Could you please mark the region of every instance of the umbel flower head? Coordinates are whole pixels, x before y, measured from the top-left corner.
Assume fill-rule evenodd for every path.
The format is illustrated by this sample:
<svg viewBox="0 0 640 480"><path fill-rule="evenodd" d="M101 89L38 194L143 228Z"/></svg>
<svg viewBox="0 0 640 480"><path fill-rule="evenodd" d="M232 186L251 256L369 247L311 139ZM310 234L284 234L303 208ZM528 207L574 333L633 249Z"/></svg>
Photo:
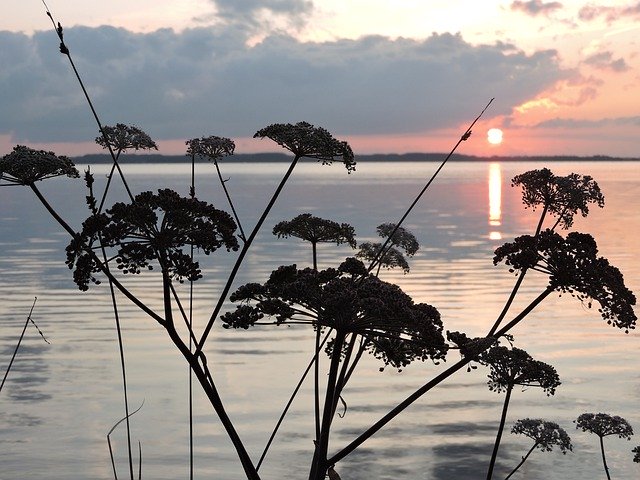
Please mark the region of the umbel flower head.
<svg viewBox="0 0 640 480"><path fill-rule="evenodd" d="M363 263L350 257L337 269L331 268L319 271L309 268L298 270L295 265L283 266L274 271L264 284L252 283L244 285L231 295L230 300L242 303L237 309L222 316L225 328L247 328L261 324L308 324L316 328L330 328L343 335L359 335L365 343L367 351L385 363L399 369L416 360L432 360L437 362L445 357L447 347L442 334L442 324L439 313L433 306L423 303L417 304L396 285L384 282L372 275L367 275ZM272 317L275 321L260 323L266 317Z"/></svg>
<svg viewBox="0 0 640 480"><path fill-rule="evenodd" d="M539 170L532 170L516 176L512 180L512 186L521 186L523 193L523 202L526 208L530 208L534 210L539 206L545 209L547 213L557 217L557 223L565 229L572 227L574 215L579 212L585 218L589 211L589 204L594 203L600 207L604 207L604 197L597 183L591 177L572 173L566 176L555 176L547 167Z"/></svg>
<svg viewBox="0 0 640 480"><path fill-rule="evenodd" d="M0 160L0 179L14 184L25 185L30 185L37 181L60 176L67 176L71 178L79 178L79 173L72 161L67 156L57 156L54 152L41 150L35 150L25 146L18 145L14 147L12 152L4 156Z"/></svg>
<svg viewBox="0 0 640 480"><path fill-rule="evenodd" d="M354 228L350 225L346 223L340 224L334 221L329 220L314 216L309 213L304 213L295 217L289 221L282 221L276 224L273 229L273 234L279 238L296 237L314 243L334 243L338 245L345 243L354 248L356 247L355 234Z"/></svg>
<svg viewBox="0 0 640 480"><path fill-rule="evenodd" d="M101 239L103 245L116 250L115 259L117 266L123 273L138 274L144 269L152 269L151 261L155 261L173 278L181 281L185 278L192 281L201 278L198 261L193 261L183 248L190 245L208 254L224 247L228 250L238 250L238 243L234 233L237 226L229 214L197 199L182 197L170 189L161 189L158 193L144 192L136 196L132 203L117 203L104 213L93 215L84 222L82 230L67 246L67 264L71 270L75 267L74 280L81 290L87 290L89 281L97 282L93 275L100 270L91 255L86 252L86 247Z"/></svg>
<svg viewBox="0 0 640 480"><path fill-rule="evenodd" d="M499 393L510 389L517 385L528 387L540 387L549 395L553 395L560 382L558 375L554 367L543 362L535 360L524 350L514 347L510 349L504 346L495 346L479 355L479 362L490 368L488 385L490 390Z"/></svg>
<svg viewBox="0 0 640 480"><path fill-rule="evenodd" d="M306 122L301 122L294 124L272 124L256 132L253 138L268 138L290 151L298 158L305 157L321 160L323 164L331 164L337 157L341 157L343 163L347 169L348 173L355 170L355 163L353 151L346 141L337 140L324 128L314 126Z"/></svg>
<svg viewBox="0 0 640 480"><path fill-rule="evenodd" d="M521 271L525 269L532 269L549 275L549 286L562 293L567 292L576 297L589 307L594 299L600 304L599 313L611 325L627 330L635 328L637 318L633 310L636 300L632 292L625 286L622 273L605 258L597 256L598 251L596 243L591 235L574 232L569 233L566 238L550 230L545 230L537 236L524 235L496 249L493 261L495 265L503 261L510 267L510 271Z"/></svg>
<svg viewBox="0 0 640 480"><path fill-rule="evenodd" d="M149 150L153 149L157 150L157 145L148 134L136 126L119 123L114 126L104 126L102 130L104 134L96 137L95 142L106 150L109 146L117 153L124 152L127 150Z"/></svg>
<svg viewBox="0 0 640 480"><path fill-rule="evenodd" d="M381 249L383 244L379 242L363 242L359 247L359 251L356 255L357 257L371 262L376 259L380 267L384 267L385 269L402 268L405 274L410 271L409 265L404 255L411 257L416 253L419 248L419 244L415 236L403 227L396 227L396 223L382 223L376 229L379 236L386 239L391 236L383 254L379 255Z"/></svg>
<svg viewBox="0 0 640 480"><path fill-rule="evenodd" d="M573 450L570 437L565 430L556 423L539 419L533 419L525 418L517 421L514 425L511 431L512 434L518 434L526 436L530 438L535 442L534 448L538 448L543 451L552 451L554 446L558 446L563 454Z"/></svg>
<svg viewBox="0 0 640 480"><path fill-rule="evenodd" d="M231 139L215 136L209 136L205 137L191 139L185 142L187 146L187 155L193 157L199 157L208 159L210 161L216 161L224 156L234 155L235 144Z"/></svg>
<svg viewBox="0 0 640 480"><path fill-rule="evenodd" d="M630 437L633 436L633 429L626 419L619 416L614 416L604 413L583 413L576 419L576 429L580 429L584 432L594 433L601 438L612 435L616 435L620 438L630 440Z"/></svg>

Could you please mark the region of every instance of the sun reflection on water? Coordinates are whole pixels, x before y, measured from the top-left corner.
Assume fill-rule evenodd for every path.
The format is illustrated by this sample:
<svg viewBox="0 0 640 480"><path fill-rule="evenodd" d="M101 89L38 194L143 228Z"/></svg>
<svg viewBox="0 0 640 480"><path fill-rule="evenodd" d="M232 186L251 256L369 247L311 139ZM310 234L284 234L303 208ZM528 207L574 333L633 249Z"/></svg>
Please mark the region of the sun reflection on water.
<svg viewBox="0 0 640 480"><path fill-rule="evenodd" d="M489 225L492 227L500 227L502 222L501 199L501 194L502 178L501 167L499 163L491 163L489 166L489 186L488 190L489 194ZM492 240L498 240L502 239L502 234L498 229L492 228L489 234L489 238Z"/></svg>

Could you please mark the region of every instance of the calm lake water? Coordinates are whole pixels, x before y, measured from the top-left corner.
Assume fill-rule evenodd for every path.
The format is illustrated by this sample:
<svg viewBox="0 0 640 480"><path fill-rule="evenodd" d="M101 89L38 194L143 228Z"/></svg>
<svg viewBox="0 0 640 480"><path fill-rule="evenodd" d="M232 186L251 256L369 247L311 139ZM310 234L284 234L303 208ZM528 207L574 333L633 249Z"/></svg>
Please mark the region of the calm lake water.
<svg viewBox="0 0 640 480"><path fill-rule="evenodd" d="M105 434L123 415L116 336L106 283L81 294L75 287L64 263L67 238L26 188L0 188L0 370L3 375L34 297L38 297L33 317L52 344L48 345L30 327L0 398L0 480L80 480L113 478ZM606 446L611 475L619 479L640 479L640 465L633 463L631 449L640 443L640 338L607 326L597 314L569 296L553 295L513 331L517 344L537 359L555 365L563 383L552 398L534 388L514 391L495 478L503 478L531 446L528 440L507 433L517 418L538 417L558 422L573 438L574 454L535 452L514 479L604 479L597 437L577 431L572 421L582 412L603 412L624 416L639 432L631 442L608 436ZM492 251L499 245L534 229L538 215L522 208L519 191L509 186L513 175L544 165L529 163L452 163L448 165L405 223L423 245L411 262L411 273L383 272L381 276L402 286L415 299L438 307L447 330L462 330L473 336L484 335L501 309L515 279L504 266L492 266ZM486 372L480 368L469 373L463 371L429 393L335 468L344 480L385 479L484 479L504 396L487 391ZM310 246L294 239L278 240L269 233L274 223L304 212L354 225L360 242L376 239L375 226L396 221L438 165L428 163L362 164L349 176L343 167L304 163L297 168L246 261L237 282L262 281L280 264L310 264ZM267 327L250 331L225 331L217 324L206 351L225 403L253 457L257 459L281 410L311 356L313 332L305 328ZM156 480L188 478L187 367L159 326L122 300L124 335L132 410L145 403L131 419L133 440L142 444L143 478ZM584 163L548 164L555 174L580 173L594 176L606 196L606 207L575 223L575 229L594 234L602 254L623 271L628 287L640 293L640 171L638 163ZM378 361L364 359L343 396L348 406L345 418L336 418L330 451L338 450L445 366L414 364L400 373L388 368L381 374ZM261 470L264 479L306 479L312 448L312 395L308 384L296 401ZM205 398L196 388L195 477L202 479L241 479L236 456ZM287 166L283 164L240 164L222 166L245 228L249 231ZM168 186L187 195L190 168L186 165L126 165L132 189L139 191ZM234 255L216 254L202 259L205 278L196 285L195 325L205 324ZM78 227L86 214L83 181L55 180L42 183L42 189L73 226ZM211 165L197 165L198 196L227 210ZM155 277L127 278L132 288L153 306L161 305ZM112 436L120 478L127 478L125 429L120 426ZM353 251L324 245L319 250L320 268L335 265ZM514 311L540 292L546 279L529 276ZM97 183L104 183L105 166L97 166Z"/></svg>

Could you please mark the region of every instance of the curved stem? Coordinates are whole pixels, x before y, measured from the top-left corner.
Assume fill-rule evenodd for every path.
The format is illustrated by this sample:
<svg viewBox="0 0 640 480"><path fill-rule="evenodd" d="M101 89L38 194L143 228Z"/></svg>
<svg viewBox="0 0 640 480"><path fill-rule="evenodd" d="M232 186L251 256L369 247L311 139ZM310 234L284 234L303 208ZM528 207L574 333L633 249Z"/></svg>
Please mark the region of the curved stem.
<svg viewBox="0 0 640 480"><path fill-rule="evenodd" d="M612 480L611 479L608 466L606 460L604 445L603 438L602 436L599 436L601 451L604 469L608 480Z"/></svg>
<svg viewBox="0 0 640 480"><path fill-rule="evenodd" d="M538 443L534 443L534 444L531 448L521 460L518 464L505 478L505 480L508 480L525 462L530 455L534 450L537 447Z"/></svg>
<svg viewBox="0 0 640 480"><path fill-rule="evenodd" d="M249 249L257 234L293 171L300 158L296 155L275 191L258 221L251 233L244 244L232 269L214 310L211 315L209 321L205 327L199 342L195 351L196 357L200 353L218 315L226 299L232 284Z"/></svg>
<svg viewBox="0 0 640 480"><path fill-rule="evenodd" d="M413 403L434 387L441 383L475 359L473 356L463 358L419 388L385 415L368 429L337 453L327 460L327 464L333 465L348 455L376 433ZM498 331L494 335L498 337L502 336L519 323L554 290L548 287L518 315Z"/></svg>
<svg viewBox="0 0 640 480"><path fill-rule="evenodd" d="M256 470L259 470L262 463L278 430L288 411L293 401L305 379L310 370L313 365L317 365L317 358L322 347L326 342L330 333L328 332L320 344L316 346L315 352L314 356L307 366L281 414L260 458L256 466ZM319 431L316 437L316 442L319 437Z"/></svg>
<svg viewBox="0 0 640 480"><path fill-rule="evenodd" d="M499 428L496 437L488 470L487 476L487 480L492 480L493 472L502 435L504 428L509 403L513 387L512 385L509 385L507 389L502 411Z"/></svg>
<svg viewBox="0 0 640 480"><path fill-rule="evenodd" d="M31 318L37 299L36 296L32 305L19 338L8 366L1 383L0 384L0 392L1 392L11 368L17 354L22 341Z"/></svg>
<svg viewBox="0 0 640 480"><path fill-rule="evenodd" d="M337 332L332 349L331 361L328 378L322 417L321 434L315 449L309 477L309 480L324 480L327 469L330 465L327 461L328 442L333 415L333 407L336 397L340 394L337 390L337 379L342 349L345 338L345 334L341 332Z"/></svg>

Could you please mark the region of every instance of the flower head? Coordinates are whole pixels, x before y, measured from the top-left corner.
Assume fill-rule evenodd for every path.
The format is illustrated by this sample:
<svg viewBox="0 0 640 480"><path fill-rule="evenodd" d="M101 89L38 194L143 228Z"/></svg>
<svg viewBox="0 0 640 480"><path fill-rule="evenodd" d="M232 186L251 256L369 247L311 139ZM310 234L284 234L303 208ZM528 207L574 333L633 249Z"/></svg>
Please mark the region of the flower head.
<svg viewBox="0 0 640 480"><path fill-rule="evenodd" d="M556 423L539 419L533 419L525 418L517 421L512 428L511 433L524 435L535 441L535 447L543 451L552 451L554 446L558 446L563 454L573 450L570 437L565 430Z"/></svg>
<svg viewBox="0 0 640 480"><path fill-rule="evenodd" d="M385 253L377 259L380 265L386 269L401 268L406 275L410 270L409 265L403 253L392 245L391 247L385 247ZM359 245L359 250L355 257L366 260L370 262L374 260L378 255L378 253L382 247L382 243L376 242L364 242Z"/></svg>
<svg viewBox="0 0 640 480"><path fill-rule="evenodd" d="M512 179L512 186L521 186L523 191L523 202L526 208L535 209L539 206L558 218L558 224L564 228L569 228L573 223L573 219L578 210L584 218L589 213L589 204L594 203L600 207L604 207L604 198L597 183L589 176L572 173L566 176L555 176L547 167L539 170L532 170L516 176Z"/></svg>
<svg viewBox="0 0 640 480"><path fill-rule="evenodd" d="M632 453L634 453L633 461L636 463L640 463L640 445L638 446L637 446L632 449Z"/></svg>
<svg viewBox="0 0 640 480"><path fill-rule="evenodd" d="M528 269L539 271L549 275L549 287L562 292L567 292L581 300L590 308L593 299L600 304L599 312L607 323L627 331L634 328L637 318L633 310L636 300L632 292L625 286L622 273L605 258L597 256L598 251L596 243L591 235L574 232L569 233L564 239L560 234L546 229L537 236L521 236L495 250L494 265L503 261L514 271Z"/></svg>
<svg viewBox="0 0 640 480"><path fill-rule="evenodd" d="M490 368L488 385L491 391L501 392L512 388L517 385L541 387L549 395L553 395L560 382L558 375L554 367L543 362L535 360L525 351L515 347L510 349L504 346L495 346L479 355L479 362Z"/></svg>
<svg viewBox="0 0 640 480"><path fill-rule="evenodd" d="M389 243L392 246L396 246L403 250L407 256L413 256L419 248L419 244L414 234L407 230L401 226L396 228L396 223L382 223L376 229L379 236L386 239L394 232Z"/></svg>
<svg viewBox="0 0 640 480"><path fill-rule="evenodd" d="M99 271L98 266L86 251L86 247L100 238L104 246L115 249L115 259L117 266L123 273L138 274L143 269L152 269L151 261L158 261L162 270L181 282L184 277L192 281L201 278L200 265L182 250L186 246L192 246L208 254L224 247L228 250L238 250L238 243L234 233L237 226L229 214L197 199L182 197L172 190L164 189L156 193L144 192L136 196L132 203L117 203L104 213L92 215L84 222L82 232L75 237L67 247L67 264L70 269L75 267L74 278L80 289L87 290L89 281L96 281L92 274Z"/></svg>
<svg viewBox="0 0 640 480"><path fill-rule="evenodd" d="M191 139L185 142L187 146L187 155L193 157L197 156L208 159L210 161L216 161L224 156L233 155L235 148L235 143L231 140L227 138L215 136L208 136L199 138Z"/></svg>
<svg viewBox="0 0 640 480"><path fill-rule="evenodd" d="M296 237L314 243L335 243L338 245L346 243L355 249L356 245L354 228L346 223L339 224L333 221L314 216L309 213L304 213L295 217L289 221L282 221L276 224L273 229L273 234L279 238Z"/></svg>
<svg viewBox="0 0 640 480"><path fill-rule="evenodd" d="M619 416L614 416L604 413L583 413L576 419L576 429L580 429L584 432L593 433L602 438L611 435L616 435L620 438L630 439L633 434L633 430L630 424L623 418Z"/></svg>
<svg viewBox="0 0 640 480"><path fill-rule="evenodd" d="M114 126L104 126L102 129L103 134L95 138L95 142L106 150L109 146L116 152L124 152L127 150L145 150L158 149L156 143L143 131L139 128L135 126L119 123Z"/></svg>
<svg viewBox="0 0 640 480"><path fill-rule="evenodd" d="M294 265L281 267L273 272L265 284L248 284L238 289L230 298L233 302L243 302L236 310L221 316L226 328L248 328L258 324L264 317L274 317L276 324L291 323L309 324L317 328L331 328L342 334L359 335L365 343L367 351L387 364L400 369L415 360L442 360L445 356L447 347L442 334L442 324L438 310L430 305L422 303L417 304L397 286L380 280L372 275L361 275L365 270L364 264L351 258L339 268L318 271L308 268L300 270ZM355 263L361 264L356 269Z"/></svg>
<svg viewBox="0 0 640 480"><path fill-rule="evenodd" d="M307 157L321 160L323 164L330 164L338 157L342 157L342 161L349 173L355 170L354 154L347 142L335 139L326 129L314 126L306 122L301 122L294 124L272 124L256 132L253 138L268 138L290 151L297 157Z"/></svg>
<svg viewBox="0 0 640 480"><path fill-rule="evenodd" d="M0 179L16 184L25 185L30 185L37 181L64 175L73 178L79 178L79 173L72 161L67 156L58 156L53 152L41 150L35 150L25 146L19 145L14 147L12 152L4 156L0 160Z"/></svg>

